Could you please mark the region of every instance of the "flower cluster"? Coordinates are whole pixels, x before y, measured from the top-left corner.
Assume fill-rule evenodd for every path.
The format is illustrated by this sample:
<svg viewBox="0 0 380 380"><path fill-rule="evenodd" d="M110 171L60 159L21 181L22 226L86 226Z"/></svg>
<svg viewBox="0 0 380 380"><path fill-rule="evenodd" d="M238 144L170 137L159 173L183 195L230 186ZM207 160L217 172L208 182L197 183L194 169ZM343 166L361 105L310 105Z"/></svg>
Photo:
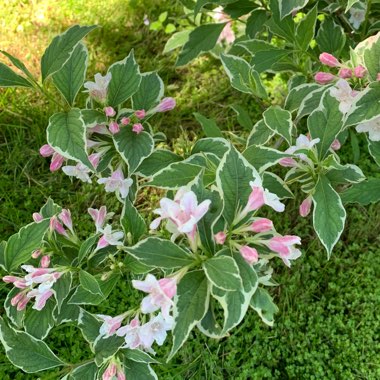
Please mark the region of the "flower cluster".
<svg viewBox="0 0 380 380"><path fill-rule="evenodd" d="M143 314L151 314L159 310L157 315L151 317L149 321L145 323L141 323L137 312L134 318L132 318L128 324L121 326L124 319L132 313L128 312L121 315L113 317L102 315L97 316L104 321L99 331L100 336L104 337L108 337L115 334L125 339L125 343L124 347L132 349L139 349L154 353L152 346L155 341L159 345L163 344L167 336L167 332L173 328L174 320L170 315L170 311L173 305L172 300L176 293L176 284L177 280L174 277L157 280L154 275L148 274L144 281L134 280L132 282L133 287L149 294L142 300L140 311Z"/></svg>

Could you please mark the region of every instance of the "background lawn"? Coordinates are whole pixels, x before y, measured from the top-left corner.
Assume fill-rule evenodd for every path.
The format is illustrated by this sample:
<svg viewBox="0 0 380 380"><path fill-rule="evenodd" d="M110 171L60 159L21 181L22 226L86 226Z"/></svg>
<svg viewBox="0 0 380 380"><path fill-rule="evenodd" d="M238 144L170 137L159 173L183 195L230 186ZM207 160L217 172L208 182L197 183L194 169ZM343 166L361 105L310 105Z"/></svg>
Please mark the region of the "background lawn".
<svg viewBox="0 0 380 380"><path fill-rule="evenodd" d="M280 233L300 235L303 241L303 256L289 269L278 263L273 277L282 285L271 289L280 310L273 328L265 326L254 312L250 311L242 324L235 329L230 338L215 342L195 331L171 363L154 366L161 379L380 379L380 260L379 237L380 227L379 206L349 207L346 229L330 260L317 240L308 219L299 218L297 202L289 201L286 212L276 224ZM241 104L248 108L253 121L259 120L262 107L252 99L231 89L227 77L216 60L211 57L201 58L191 65L178 69L174 69L175 55L161 55L168 35L163 32L150 31L142 22L145 14L154 22L163 11L168 11L168 21L179 27L184 17L181 6L173 1L147 0L108 0L32 1L0 0L0 50L5 50L23 60L34 74L38 72L39 59L51 39L74 23L101 25L86 39L90 55L89 78L99 71L104 73L110 64L125 57L133 47L142 71L157 70L167 86L166 95L175 97L178 105L174 111L155 118L155 128L166 133L169 138L168 144L180 153L186 154L193 140L203 135L192 113L199 112L208 117L214 117L228 136L241 129L230 105ZM95 186L71 180L62 173L49 173L49 161L39 156L38 148L45 143L45 130L50 115L57 111L57 106L27 90L0 89L0 238L6 239L23 225L30 222L32 213L40 208L48 196L72 211L74 220L84 222L83 229L91 228L90 217L85 215L87 208L104 202L116 212L121 206ZM59 326L46 341L63 359L74 363L85 359L88 351L79 331L73 327ZM92 311L114 314L123 312L127 306L128 280L118 285L107 305ZM0 351L0 379L59 379L57 372L40 376L21 373L9 364L1 346ZM365 174L380 175L377 167L365 151L359 159ZM140 203L149 213L159 194L151 192L141 198ZM344 146L347 162L353 162L351 148ZM278 86L274 92L281 93L284 83L277 79L272 86ZM158 357L163 357L169 349L169 340L166 346L159 350ZM4 299L7 290L0 284L0 298ZM282 101L278 94L274 102Z"/></svg>

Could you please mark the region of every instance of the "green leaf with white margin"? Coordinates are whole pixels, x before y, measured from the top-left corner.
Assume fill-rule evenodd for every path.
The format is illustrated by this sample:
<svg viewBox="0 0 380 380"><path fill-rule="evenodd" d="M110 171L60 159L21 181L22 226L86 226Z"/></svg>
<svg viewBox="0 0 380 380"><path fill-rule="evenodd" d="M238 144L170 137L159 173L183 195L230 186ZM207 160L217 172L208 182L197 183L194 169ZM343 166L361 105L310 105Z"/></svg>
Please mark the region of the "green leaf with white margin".
<svg viewBox="0 0 380 380"><path fill-rule="evenodd" d="M176 66L181 66L186 64L197 57L203 52L206 52L214 48L220 35L226 24L227 23L218 23L214 24L205 24L198 27L191 31L188 40L184 45L177 59Z"/></svg>
<svg viewBox="0 0 380 380"><path fill-rule="evenodd" d="M84 26L74 25L61 34L55 37L45 51L41 59L41 66L42 80L43 82L51 75L59 71L69 59L78 43L90 32L98 26Z"/></svg>
<svg viewBox="0 0 380 380"><path fill-rule="evenodd" d="M222 193L222 197L224 204L223 215L229 226L231 226L238 212L242 210L248 201L249 196L252 190L249 183L260 176L259 175L255 168L249 164L247 160L231 145L230 148L221 161L217 171L216 181L218 186Z"/></svg>
<svg viewBox="0 0 380 380"><path fill-rule="evenodd" d="M250 131L252 130L253 123L247 110L241 106L236 104L229 106L236 112L237 116L238 123L244 128Z"/></svg>
<svg viewBox="0 0 380 380"><path fill-rule="evenodd" d="M87 128L91 128L94 127L99 124L106 124L107 122L107 118L105 115L105 113L97 110L89 109L81 109L81 114L85 124Z"/></svg>
<svg viewBox="0 0 380 380"><path fill-rule="evenodd" d="M128 166L129 172L129 176L135 172L135 171L142 162L147 157L153 152L154 146L154 141L152 137L149 133L144 131L138 134L132 131L132 129L128 127L123 127L118 134L113 135L115 146L118 151Z"/></svg>
<svg viewBox="0 0 380 380"><path fill-rule="evenodd" d="M369 179L353 185L349 188L339 194L344 204L353 203L357 203L363 205L367 205L372 203L376 203L380 201L380 178L369 178Z"/></svg>
<svg viewBox="0 0 380 380"><path fill-rule="evenodd" d="M307 4L309 0L278 0L280 15L281 19L293 13L294 12L299 10L303 8Z"/></svg>
<svg viewBox="0 0 380 380"><path fill-rule="evenodd" d="M202 270L190 271L182 278L177 287L177 293L174 299L173 318L174 316L175 324L173 331L173 345L167 361L169 361L181 347L187 339L192 329L198 322L202 320L208 309L210 295L207 278Z"/></svg>
<svg viewBox="0 0 380 380"><path fill-rule="evenodd" d="M342 201L339 195L332 187L326 176L320 176L316 186L313 196L314 209L313 212L313 224L316 232L323 245L326 249L328 254L328 259L330 256L333 248L338 241L340 236L343 231L346 217L346 212L343 206Z"/></svg>
<svg viewBox="0 0 380 380"><path fill-rule="evenodd" d="M380 71L380 36L379 32L376 36L372 37L373 39L367 49L365 49L363 54L364 58L364 65L368 72L369 76L372 81L377 81L377 76Z"/></svg>
<svg viewBox="0 0 380 380"><path fill-rule="evenodd" d="M287 97L286 98L284 107L288 110L288 111L293 112L299 109L305 98L307 96L312 92L316 90L321 88L321 86L315 83L305 83L291 89Z"/></svg>
<svg viewBox="0 0 380 380"><path fill-rule="evenodd" d="M345 13L349 11L352 7L355 4L361 0L348 0L347 3L346 10L345 8Z"/></svg>
<svg viewBox="0 0 380 380"><path fill-rule="evenodd" d="M64 364L50 349L43 341L37 339L25 332L15 330L7 325L4 320L0 316L0 339L4 347L6 355L13 365L28 373L33 373L53 368L64 365Z"/></svg>
<svg viewBox="0 0 380 380"><path fill-rule="evenodd" d="M35 80L33 76L24 64L23 62L22 62L17 58L13 56L9 53L5 51L0 50L0 53L4 54L12 63L12 64L20 70L21 70L33 83Z"/></svg>
<svg viewBox="0 0 380 380"><path fill-rule="evenodd" d="M203 262L202 266L206 276L212 285L222 290L229 291L239 290L242 286L242 282L240 277L239 270L235 262L231 257L225 256L217 256Z"/></svg>
<svg viewBox="0 0 380 380"><path fill-rule="evenodd" d="M217 125L214 119L209 119L199 113L195 112L193 114L198 122L200 123L204 132L206 136L211 138L216 137L223 137L222 133L220 129Z"/></svg>
<svg viewBox="0 0 380 380"><path fill-rule="evenodd" d="M366 89L362 91L355 97L355 101L352 105L349 111L346 115L345 123L345 127L347 127L372 120L380 116L380 83L371 83Z"/></svg>
<svg viewBox="0 0 380 380"><path fill-rule="evenodd" d="M19 265L23 264L30 259L32 252L40 247L41 243L50 223L49 219L45 219L38 223L31 223L21 228L19 232L10 237L5 248L4 259L4 266L7 271L11 272L16 269Z"/></svg>
<svg viewBox="0 0 380 380"><path fill-rule="evenodd" d="M11 69L6 65L0 62L0 87L26 87L33 88L33 86L28 80L21 76L17 74Z"/></svg>
<svg viewBox="0 0 380 380"><path fill-rule="evenodd" d="M1 267L4 271L5 269L5 251L7 242L5 241L1 241L0 244L0 269Z"/></svg>
<svg viewBox="0 0 380 380"><path fill-rule="evenodd" d="M18 311L17 312L17 307L11 305L11 299L19 293L22 290L14 287L11 290L7 295L4 303L4 307L6 314L9 319L16 327L21 329L23 327L23 323L26 311L26 309Z"/></svg>
<svg viewBox="0 0 380 380"><path fill-rule="evenodd" d="M329 90L331 86L329 85L325 85L310 91L312 92L308 93L310 94L305 95L304 99L302 100L298 110L296 118L296 122L302 118L303 117L310 114L316 109L319 107L321 100L324 94Z"/></svg>
<svg viewBox="0 0 380 380"><path fill-rule="evenodd" d="M277 106L270 106L263 114L263 118L265 123L269 129L281 136L287 141L290 146L292 143L292 130L293 126L291 113L288 111L281 108Z"/></svg>
<svg viewBox="0 0 380 380"><path fill-rule="evenodd" d="M195 143L191 151L192 155L199 153L212 153L216 155L217 157L222 158L224 155L229 149L229 143L226 139L222 138L202 138Z"/></svg>
<svg viewBox="0 0 380 380"><path fill-rule="evenodd" d="M132 105L133 109L138 110L143 110L147 111L151 109L158 104L160 100L164 94L164 84L162 80L159 75L155 72L150 72L141 74L141 81L138 90L133 94L132 99Z"/></svg>
<svg viewBox="0 0 380 380"><path fill-rule="evenodd" d="M109 337L102 336L97 338L94 343L95 361L98 367L99 367L117 353L120 348L125 342L124 337L120 337L115 334Z"/></svg>
<svg viewBox="0 0 380 380"><path fill-rule="evenodd" d="M188 41L191 30L184 30L173 34L168 40L165 45L163 52L163 54L165 54L175 49L183 46Z"/></svg>
<svg viewBox="0 0 380 380"><path fill-rule="evenodd" d="M69 112L64 112L56 113L50 117L47 129L47 142L60 154L66 158L74 160L81 163L91 169L94 169L88 158L87 150L86 126L81 115L81 111L76 108L72 108Z"/></svg>
<svg viewBox="0 0 380 380"><path fill-rule="evenodd" d="M299 46L303 51L307 51L310 43L314 36L317 17L318 11L317 6L314 6L302 20L298 24L296 30L296 41Z"/></svg>
<svg viewBox="0 0 380 380"><path fill-rule="evenodd" d="M95 277L99 284L101 291L104 296L102 296L99 294L94 294L88 291L80 285L77 288L74 293L68 301L68 304L75 304L73 305L79 304L98 305L104 301L109 295L116 284L119 280L120 276L115 274L104 281L101 280L101 275L96 275Z"/></svg>
<svg viewBox="0 0 380 380"><path fill-rule="evenodd" d="M141 81L141 77L139 67L135 59L133 50L132 49L128 56L124 60L116 62L110 66L108 73L111 73L112 77L108 87L107 100L107 104L110 106L115 107L123 103L135 93L138 89Z"/></svg>
<svg viewBox="0 0 380 380"><path fill-rule="evenodd" d="M124 354L125 358L126 358L132 361L142 363L160 363L155 359L153 358L147 353L138 349L125 349L123 350Z"/></svg>
<svg viewBox="0 0 380 380"><path fill-rule="evenodd" d="M274 314L278 313L279 309L274 303L272 298L266 289L258 288L251 299L250 305L258 314L264 323L272 327L274 323Z"/></svg>
<svg viewBox="0 0 380 380"><path fill-rule="evenodd" d="M72 278L72 273L70 272L65 272L53 286L52 288L55 292L54 296L57 302L57 307L58 313L60 312L63 302L68 296L70 292L71 288Z"/></svg>
<svg viewBox="0 0 380 380"><path fill-rule="evenodd" d="M286 184L280 177L273 173L269 172L264 172L263 175L263 187L268 190L272 193L276 194L280 199L290 198L294 198L294 195Z"/></svg>
<svg viewBox="0 0 380 380"><path fill-rule="evenodd" d="M243 155L246 159L253 167L260 172L264 171L268 168L276 164L282 159L290 156L290 155L269 147L253 145L250 145L243 153Z"/></svg>
<svg viewBox="0 0 380 380"><path fill-rule="evenodd" d="M293 52L291 50L275 48L276 49L263 50L259 51L254 55L252 59L253 69L260 73L267 71L282 71L282 69L275 66L278 62Z"/></svg>
<svg viewBox="0 0 380 380"><path fill-rule="evenodd" d="M250 86L250 77L251 65L246 61L242 58L237 56L222 54L220 57L224 68L230 80L232 87L244 93L252 93Z"/></svg>
<svg viewBox="0 0 380 380"><path fill-rule="evenodd" d="M62 207L57 204L49 197L45 204L42 206L39 212L42 216L44 218L49 218L49 219L53 216L61 212L62 211Z"/></svg>
<svg viewBox="0 0 380 380"><path fill-rule="evenodd" d="M56 306L55 302L49 299L43 309L39 311L32 308L28 311L24 321L24 326L25 332L35 337L35 338L43 340L48 334L54 325L55 323L54 314L54 310Z"/></svg>
<svg viewBox="0 0 380 380"><path fill-rule="evenodd" d="M267 12L263 9L254 9L250 14L246 22L246 26L245 33L249 38L255 38L258 33L263 30L265 24L267 20Z"/></svg>
<svg viewBox="0 0 380 380"><path fill-rule="evenodd" d="M85 290L95 295L100 295L98 296L104 297L99 284L97 280L94 276L87 272L83 270L80 270L79 275L79 277L80 283L84 290Z"/></svg>
<svg viewBox="0 0 380 380"><path fill-rule="evenodd" d="M89 344L92 351L94 352L94 343L98 337L100 333L99 331L101 326L104 323L94 315L81 308L80 309L78 321L78 326L80 329L84 338Z"/></svg>
<svg viewBox="0 0 380 380"><path fill-rule="evenodd" d="M76 97L85 79L88 63L88 52L86 46L82 43L78 43L68 60L61 69L52 76L53 82L59 91L66 100L70 106L73 106Z"/></svg>
<svg viewBox="0 0 380 380"><path fill-rule="evenodd" d="M168 240L161 239L156 237L150 237L141 241L137 244L131 247L125 247L126 251L145 265L168 269L181 268L191 264L194 262L194 258L176 244Z"/></svg>
<svg viewBox="0 0 380 380"><path fill-rule="evenodd" d="M63 300L60 312L56 314L56 324L57 326L63 323L74 322L76 323L78 320L80 311L80 307L76 305L72 304L68 304L69 298L73 294L69 293L66 299Z"/></svg>
<svg viewBox="0 0 380 380"><path fill-rule="evenodd" d="M263 119L261 119L254 125L248 137L246 147L247 148L252 145L258 145L256 146L264 145L273 137L275 133L270 129L268 128Z"/></svg>
<svg viewBox="0 0 380 380"><path fill-rule="evenodd" d="M374 159L376 163L380 166L380 142L378 141L373 141L368 139L368 148L369 152Z"/></svg>
<svg viewBox="0 0 380 380"><path fill-rule="evenodd" d="M197 324L197 328L205 335L213 339L221 339L226 335L223 331L223 327L217 319L215 314L215 310L219 302L211 296L209 304L209 307L205 315L201 321Z"/></svg>
<svg viewBox="0 0 380 380"><path fill-rule="evenodd" d="M326 175L329 180L332 184L338 184L357 183L362 181L366 178L363 173L361 169L357 166L352 164L348 164L342 165L338 164L336 168L333 165L332 169L327 172Z"/></svg>
<svg viewBox="0 0 380 380"><path fill-rule="evenodd" d="M136 244L139 240L147 231L147 227L144 219L137 210L128 198L125 199L120 221L126 236L130 232L132 239L132 243Z"/></svg>
<svg viewBox="0 0 380 380"><path fill-rule="evenodd" d="M153 176L151 181L146 183L145 185L167 189L177 189L188 184L193 181L202 170L202 167L183 162L176 162L163 169L158 172Z"/></svg>
<svg viewBox="0 0 380 380"><path fill-rule="evenodd" d="M128 380L158 380L158 377L150 366L150 365L146 363L138 362L131 360L125 358L123 364L124 364L125 374L126 375Z"/></svg>
<svg viewBox="0 0 380 380"><path fill-rule="evenodd" d="M90 362L84 364L77 367L64 378L60 380L96 380L97 376L98 368L94 362Z"/></svg>
<svg viewBox="0 0 380 380"><path fill-rule="evenodd" d="M266 24L270 31L275 34L285 39L289 42L294 43L295 24L292 16L290 15L285 17L281 17L280 8L278 0L270 0L270 8L272 17L268 20Z"/></svg>
<svg viewBox="0 0 380 380"><path fill-rule="evenodd" d="M217 253L218 257L231 257L228 255L232 255L232 258L238 267L243 286L239 290L231 291L224 291L215 287L212 287L212 296L219 301L224 311L224 316L223 333L225 334L240 323L244 317L248 309L252 295L254 294L258 285L258 281L257 274L251 266L247 264L239 252L230 253L229 249L224 249Z"/></svg>
<svg viewBox="0 0 380 380"><path fill-rule="evenodd" d="M91 236L83 242L81 244L78 254L78 263L82 263L81 262L88 257L88 255L94 251L95 245L98 241L100 239L99 235L94 235L92 236Z"/></svg>
<svg viewBox="0 0 380 380"><path fill-rule="evenodd" d="M182 160L182 158L174 153L168 150L160 149L155 149L149 157L145 158L136 170L136 172L145 177L149 177L153 175L163 169L168 167L171 164Z"/></svg>
<svg viewBox="0 0 380 380"><path fill-rule="evenodd" d="M315 39L321 52L326 52L334 55L335 56L339 57L341 52L345 45L346 41L346 36L342 27L334 22L332 18L326 17L319 28L317 35Z"/></svg>
<svg viewBox="0 0 380 380"><path fill-rule="evenodd" d="M308 129L312 139L320 138L320 140L316 145L319 158L322 159L329 153L331 145L343 128L343 115L339 108L339 101L335 98L331 96L329 92L325 92L319 107L312 112L307 121Z"/></svg>

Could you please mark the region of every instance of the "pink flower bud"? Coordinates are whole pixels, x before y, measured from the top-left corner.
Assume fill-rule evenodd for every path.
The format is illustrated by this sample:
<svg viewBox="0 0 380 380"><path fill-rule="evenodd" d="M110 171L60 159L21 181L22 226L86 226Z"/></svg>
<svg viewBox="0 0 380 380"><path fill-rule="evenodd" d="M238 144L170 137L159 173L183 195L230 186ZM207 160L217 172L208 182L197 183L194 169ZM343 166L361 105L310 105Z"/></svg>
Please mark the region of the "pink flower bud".
<svg viewBox="0 0 380 380"><path fill-rule="evenodd" d="M71 214L70 210L64 209L63 208L61 212L59 215L60 220L61 220L66 227L70 229L70 231L73 231L73 228Z"/></svg>
<svg viewBox="0 0 380 380"><path fill-rule="evenodd" d="M331 149L333 149L335 151L339 150L341 148L341 144L339 140L338 139L334 139L333 143L331 145Z"/></svg>
<svg viewBox="0 0 380 380"><path fill-rule="evenodd" d="M41 253L41 251L42 250L38 249L34 251L33 251L31 255L32 258L35 259L39 257Z"/></svg>
<svg viewBox="0 0 380 380"><path fill-rule="evenodd" d="M17 311L21 311L25 309L27 304L28 303L30 299L28 297L24 297L17 305Z"/></svg>
<svg viewBox="0 0 380 380"><path fill-rule="evenodd" d="M42 157L47 157L52 156L55 152L53 148L50 145L46 144L40 148L39 152Z"/></svg>
<svg viewBox="0 0 380 380"><path fill-rule="evenodd" d="M299 213L301 217L306 217L310 212L312 204L312 198L313 197L309 196L302 202L299 208Z"/></svg>
<svg viewBox="0 0 380 380"><path fill-rule="evenodd" d="M380 81L380 73L378 73L377 76L376 80L377 78L377 81Z"/></svg>
<svg viewBox="0 0 380 380"><path fill-rule="evenodd" d="M16 306L25 296L26 295L22 292L20 292L11 299L11 304L12 306Z"/></svg>
<svg viewBox="0 0 380 380"><path fill-rule="evenodd" d="M120 130L119 124L116 122L114 121L109 124L109 131L113 134L115 134L119 132Z"/></svg>
<svg viewBox="0 0 380 380"><path fill-rule="evenodd" d="M177 289L176 280L173 278L163 278L158 281L160 287L165 294L165 295L171 299L175 296Z"/></svg>
<svg viewBox="0 0 380 380"><path fill-rule="evenodd" d="M116 111L112 108L114 107L109 106L104 108L105 115L108 117L112 117L116 115Z"/></svg>
<svg viewBox="0 0 380 380"><path fill-rule="evenodd" d="M319 72L315 74L314 78L316 82L321 84L325 84L329 83L335 79L335 77L333 74L324 72Z"/></svg>
<svg viewBox="0 0 380 380"><path fill-rule="evenodd" d="M13 283L16 288L23 289L27 288L29 286L25 283L27 282L23 279L19 279L19 280L14 281L14 283Z"/></svg>
<svg viewBox="0 0 380 380"><path fill-rule="evenodd" d="M257 233L266 232L273 230L273 222L269 219L265 218L261 218L259 219L254 221L251 225L251 227L252 231Z"/></svg>
<svg viewBox="0 0 380 380"><path fill-rule="evenodd" d="M158 105L156 108L157 112L164 112L169 111L175 108L176 104L176 100L171 97L167 97L163 99L162 100Z"/></svg>
<svg viewBox="0 0 380 380"><path fill-rule="evenodd" d="M339 66L339 61L332 55L328 53L324 52L325 53L320 54L319 58L321 63L330 67L335 67Z"/></svg>
<svg viewBox="0 0 380 380"><path fill-rule="evenodd" d="M348 68L342 68L341 70L340 68L339 74L338 74L340 78L347 79L352 77L352 70Z"/></svg>
<svg viewBox="0 0 380 380"><path fill-rule="evenodd" d="M145 117L146 113L144 109L140 110L138 110L135 112L135 116L139 119L143 119Z"/></svg>
<svg viewBox="0 0 380 380"><path fill-rule="evenodd" d="M2 278L2 280L6 283L13 283L21 278L18 277L9 275L7 275Z"/></svg>
<svg viewBox="0 0 380 380"><path fill-rule="evenodd" d="M126 380L126 377L123 370L122 369L118 369L117 374L117 380Z"/></svg>
<svg viewBox="0 0 380 380"><path fill-rule="evenodd" d="M115 375L116 375L117 371L117 367L116 363L110 363L105 372L103 373L102 380L112 380Z"/></svg>
<svg viewBox="0 0 380 380"><path fill-rule="evenodd" d="M214 238L216 243L221 245L224 244L224 243L226 239L226 234L222 231L218 232L218 233L214 235Z"/></svg>
<svg viewBox="0 0 380 380"><path fill-rule="evenodd" d="M262 188L257 186L252 186L252 191L249 197L247 205L245 209L252 211L256 210L263 206L265 204L264 193L263 189Z"/></svg>
<svg viewBox="0 0 380 380"><path fill-rule="evenodd" d="M247 246L243 246L240 248L240 252L242 256L249 265L253 265L252 264L257 262L258 260L258 254L257 250L251 247Z"/></svg>
<svg viewBox="0 0 380 380"><path fill-rule="evenodd" d="M366 68L361 65L360 65L354 68L354 75L358 78L362 78L366 75L367 71Z"/></svg>
<svg viewBox="0 0 380 380"><path fill-rule="evenodd" d="M64 157L57 153L54 153L51 162L50 167L50 171L53 172L59 170L63 164L63 163L65 159Z"/></svg>
<svg viewBox="0 0 380 380"><path fill-rule="evenodd" d="M37 223L43 220L43 216L39 213L35 212L32 216L34 221L35 222Z"/></svg>
<svg viewBox="0 0 380 380"><path fill-rule="evenodd" d="M280 165L284 167L295 167L297 166L297 162L292 158L291 157L288 157L281 159L279 162Z"/></svg>
<svg viewBox="0 0 380 380"><path fill-rule="evenodd" d="M141 123L137 123L133 125L132 130L134 132L137 134L141 133L144 129Z"/></svg>
<svg viewBox="0 0 380 380"><path fill-rule="evenodd" d="M68 236L66 231L62 225L58 220L56 216L53 216L50 220L50 232L55 231L59 234L64 236Z"/></svg>
<svg viewBox="0 0 380 380"><path fill-rule="evenodd" d="M130 118L128 117L123 117L121 120L121 124L123 125L127 125L130 124Z"/></svg>
<svg viewBox="0 0 380 380"><path fill-rule="evenodd" d="M95 169L96 169L100 161L101 155L100 153L95 153L91 154L88 158L89 158L89 160Z"/></svg>
<svg viewBox="0 0 380 380"><path fill-rule="evenodd" d="M42 257L40 262L40 266L43 268L48 268L50 264L50 256L46 255Z"/></svg>

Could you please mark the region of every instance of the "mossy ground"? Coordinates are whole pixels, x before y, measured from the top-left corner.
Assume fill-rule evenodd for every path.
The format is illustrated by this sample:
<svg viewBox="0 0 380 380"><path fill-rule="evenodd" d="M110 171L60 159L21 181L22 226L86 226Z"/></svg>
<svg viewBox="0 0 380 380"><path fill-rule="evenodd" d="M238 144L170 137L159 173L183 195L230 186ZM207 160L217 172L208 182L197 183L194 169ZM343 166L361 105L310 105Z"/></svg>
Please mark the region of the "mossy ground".
<svg viewBox="0 0 380 380"><path fill-rule="evenodd" d="M380 262L379 235L380 228L379 207L349 207L346 229L332 257L328 260L310 225L311 219L299 219L296 202L290 201L287 206L287 212L278 221L280 232L298 234L304 241L304 255L289 269L278 263L275 269L274 279L281 285L271 290L280 310L273 328L266 327L254 312L249 313L242 324L235 329L229 338L218 341L208 339L195 331L171 363L154 366L161 379L380 379L380 319L378 311L380 304ZM165 132L176 149L183 151L191 144L190 140L200 137L201 132L192 112L199 112L208 117L214 117L223 130L231 132L238 128L234 113L229 106L235 103L248 106L253 120L258 120L260 107L251 99L231 89L225 74L213 58L202 58L187 67L175 69L175 55L161 55L167 37L166 33L150 31L143 23L144 13L152 20L156 20L161 12L168 11L170 20L176 23L183 15L179 4L169 1L150 0L136 1L111 0L107 2L94 0L64 1L47 0L25 2L0 0L0 6L7 9L0 19L1 30L0 49L8 51L23 60L34 74L38 75L39 59L52 37L75 23L101 25L87 39L90 56L89 78L98 71L104 72L109 64L125 57L133 47L142 71L158 70L167 87L166 95L175 97L178 105L176 110L157 118L154 127ZM86 208L104 203L116 205L93 185L72 182L60 173L49 173L47 161L39 156L38 149L45 141L45 131L49 117L58 108L40 96L25 90L0 89L0 237L5 239L31 220L31 214L41 206L48 196L73 211L73 217L86 225ZM47 342L65 361L78 362L87 356L86 345L77 329L68 327L54 329ZM37 375L26 375L13 368L5 357L1 348L0 379L37 379ZM111 314L123 311L126 284L120 284L110 298L107 312ZM360 161L367 174L374 174L377 169L365 152ZM144 208L148 211L152 208L153 193L146 193ZM168 347L164 347L159 353L163 356ZM347 160L352 159L347 148ZM59 378L54 372L49 378Z"/></svg>

